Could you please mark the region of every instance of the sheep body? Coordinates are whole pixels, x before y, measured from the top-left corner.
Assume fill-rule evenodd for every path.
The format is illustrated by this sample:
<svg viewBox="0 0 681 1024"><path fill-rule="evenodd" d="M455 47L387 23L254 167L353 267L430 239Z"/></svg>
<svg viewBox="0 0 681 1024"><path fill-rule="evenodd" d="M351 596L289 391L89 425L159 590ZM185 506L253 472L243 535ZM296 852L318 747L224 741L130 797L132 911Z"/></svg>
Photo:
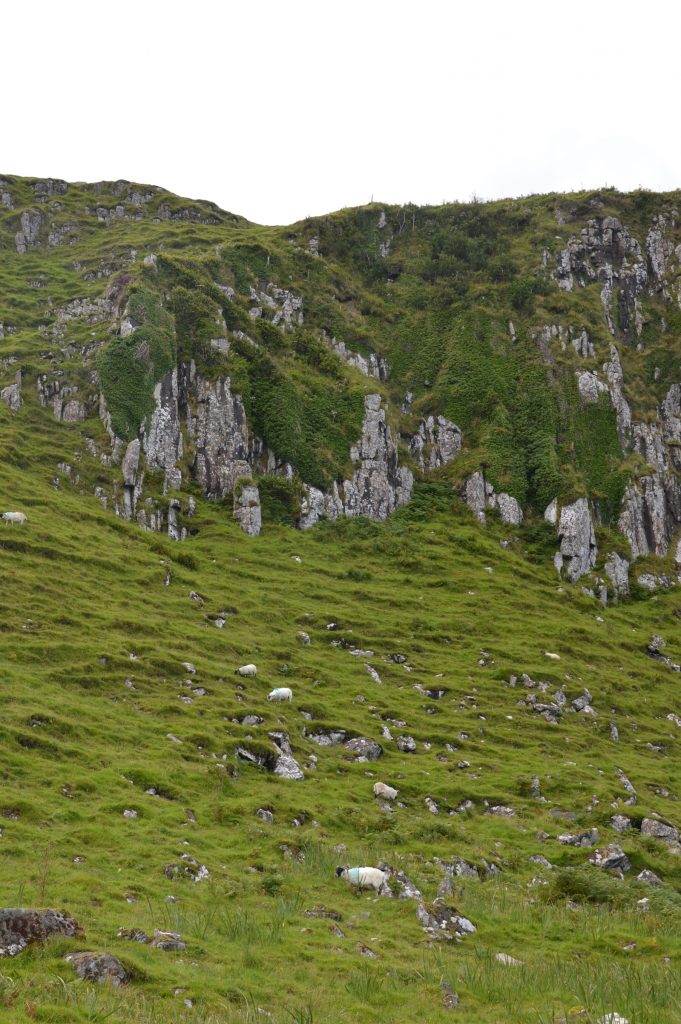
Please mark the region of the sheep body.
<svg viewBox="0 0 681 1024"><path fill-rule="evenodd" d="M257 674L257 669L255 664L250 663L239 667L235 670L235 674L246 677L255 677Z"/></svg>
<svg viewBox="0 0 681 1024"><path fill-rule="evenodd" d="M346 866L336 868L336 875L345 879L350 884L360 889L365 888L373 888L376 892L380 893L388 881L389 875L380 869L368 866L356 867L350 867Z"/></svg>
<svg viewBox="0 0 681 1024"><path fill-rule="evenodd" d="M25 514L21 512L7 512L3 513L0 513L0 518L6 523L11 523L9 524L17 523L21 525L25 523L27 518Z"/></svg>
<svg viewBox="0 0 681 1024"><path fill-rule="evenodd" d="M381 782L376 782L373 787L373 792L376 797L381 797L389 801L395 800L399 791Z"/></svg>
<svg viewBox="0 0 681 1024"><path fill-rule="evenodd" d="M275 701L279 702L284 701L292 701L292 691L289 687L274 688L267 696L267 701Z"/></svg>

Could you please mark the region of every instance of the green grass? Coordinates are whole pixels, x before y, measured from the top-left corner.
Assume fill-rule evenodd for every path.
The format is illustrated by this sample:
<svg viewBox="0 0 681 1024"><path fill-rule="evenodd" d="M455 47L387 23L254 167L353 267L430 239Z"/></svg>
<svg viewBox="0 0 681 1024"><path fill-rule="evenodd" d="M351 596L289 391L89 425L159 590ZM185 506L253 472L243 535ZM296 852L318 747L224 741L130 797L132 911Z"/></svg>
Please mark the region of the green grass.
<svg viewBox="0 0 681 1024"><path fill-rule="evenodd" d="M143 218L101 223L83 207L138 209L116 186L72 186L52 219L80 225L78 243L15 256L12 241L20 208L41 208L25 179L9 179L18 210L0 212L0 321L18 329L0 342L0 360L16 355L24 372L24 407L16 416L0 403L0 506L25 510L26 526L0 526L0 681L4 698L0 732L0 905L64 907L82 923L84 940L55 940L0 964L0 1008L7 1021L134 1022L402 1024L453 1019L443 1005L442 982L459 992L461 1020L480 1024L591 1020L616 1011L635 1024L673 1024L678 1020L681 862L662 842L612 831L611 814L652 815L681 826L678 736L678 677L644 653L650 634L660 632L679 661L679 597L673 590L604 609L576 587L560 584L550 561L556 536L534 517L522 529L474 523L451 485L485 457L495 481L540 508L555 487L565 494L587 489L614 510L622 469L612 452L613 424L602 409L579 421L572 354L558 351L548 368L530 344L532 331L545 322L588 324L601 362L608 354L596 285L569 297L518 285L537 272L537 248L579 229L594 196L548 197L432 209L386 209L394 238L389 260L379 258L378 205L282 229L261 228L200 203L201 222L154 219L160 204L180 213L186 202L156 193ZM61 369L84 395L98 391L90 372L103 361L123 372L108 325L71 322L60 340L40 331L73 298L100 297L114 284L118 301L142 302L149 343L134 370L140 388L120 387L121 434L132 433L148 407L149 389L178 344L209 373L230 373L265 440L314 484L343 473L367 387L384 392L394 426L405 389L413 389L417 414L438 406L466 426L467 449L453 467L418 485L412 502L384 524L348 519L299 533L291 529L301 487L270 476L261 483L266 528L258 539L243 536L225 504L198 499L190 537L180 545L116 519L91 493L116 473L86 451L84 436L105 442L99 419L61 425L36 401L35 376ZM436 861L458 856L478 866L482 877L455 879L452 902L478 929L460 943L430 945L410 901L355 894L334 876L336 864L385 862L408 876L432 903L442 876ZM267 277L303 296L305 325L276 335L248 317L248 289ZM519 701L528 691L507 681L524 672L573 698L589 687L597 716L569 715L553 726ZM124 961L134 980L118 991L78 982L63 955L79 949L107 950ZM633 869L622 882L587 864L589 851L558 844L558 833L591 828L625 848ZM286 731L306 779L293 783L236 759L239 745L271 755L270 731ZM345 370L318 339L322 329L359 351L383 353L394 368L386 386ZM308 736L328 727L379 740L384 753L377 763L354 763L341 746L319 747ZM622 351L633 402L648 410L662 392L644 352ZM236 343L219 366L204 346L220 307L230 328L248 332L259 347ZM120 927L179 930L187 952L168 953L117 938ZM604 208L644 232L645 200L603 193ZM205 882L165 874L185 853L209 868ZM378 778L398 788L401 806L381 811L371 792ZM130 262L130 249L160 253L157 271ZM665 886L653 891L633 880L644 867L658 872ZM268 704L266 694L275 685L292 686L292 704ZM559 204L573 205L573 222L559 228L552 211ZM624 770L638 791L630 807L616 769ZM318 904L339 912L340 921L304 915ZM257 679L234 676L236 665L256 662ZM496 803L514 807L513 819L484 813ZM521 342L512 349L505 321L512 315ZM417 752L401 753L395 741L413 735ZM530 780L537 775L546 803L531 797ZM516 969L497 962L497 951L523 961ZM529 862L539 852L555 865L551 872ZM603 525L598 540L603 554L614 539ZM312 234L319 236L321 259L306 251ZM256 817L259 807L273 811L273 826ZM150 478L145 492L159 497L160 481ZM239 724L247 713L263 717L260 725ZM654 363L673 375L676 357ZM217 285L237 289L231 303Z"/></svg>

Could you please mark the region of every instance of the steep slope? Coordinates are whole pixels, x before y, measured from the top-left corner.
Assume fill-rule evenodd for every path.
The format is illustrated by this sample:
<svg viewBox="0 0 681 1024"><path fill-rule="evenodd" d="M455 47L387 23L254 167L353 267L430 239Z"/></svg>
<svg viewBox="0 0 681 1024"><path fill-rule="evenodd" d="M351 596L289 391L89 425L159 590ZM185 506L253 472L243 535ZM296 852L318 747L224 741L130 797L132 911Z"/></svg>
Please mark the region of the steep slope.
<svg viewBox="0 0 681 1024"><path fill-rule="evenodd" d="M5 700L0 750L2 905L63 908L77 919L85 936L55 939L5 962L0 993L8 1021L399 1021L450 1020L454 991L467 1021L592 1020L617 1012L635 1024L678 1019L679 898L678 595L675 591L679 349L674 197L607 193L429 210L366 208L283 229L257 227L215 208L123 182L88 186L5 178L0 189L0 362L5 399L0 405L0 492L5 507L25 511L25 526L0 524L1 646ZM79 982L63 955L87 950L112 953L131 977L119 990ZM388 865L392 895L353 894L333 870L340 863ZM118 929L177 930L186 951L127 941ZM605 606L592 595L605 587L625 598L627 561L639 555L630 598ZM290 705L266 701L275 685L293 689ZM399 790L395 803L373 796L377 780ZM245 661L258 664L255 679L233 675Z"/></svg>

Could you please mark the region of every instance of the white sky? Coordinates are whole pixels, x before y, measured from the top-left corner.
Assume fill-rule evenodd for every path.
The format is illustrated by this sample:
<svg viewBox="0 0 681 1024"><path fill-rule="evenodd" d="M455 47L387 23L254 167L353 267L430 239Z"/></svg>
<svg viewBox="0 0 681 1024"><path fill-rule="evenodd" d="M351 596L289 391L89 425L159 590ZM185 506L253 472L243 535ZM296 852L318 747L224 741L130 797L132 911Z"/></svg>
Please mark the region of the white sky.
<svg viewBox="0 0 681 1024"><path fill-rule="evenodd" d="M283 223L370 201L431 203L613 185L623 190L641 186L657 190L681 187L680 85L681 5L673 0L563 0L241 0L34 0L3 3L0 111L0 173L61 177L70 180L125 179L161 185L186 197L211 199L224 208L263 223Z"/></svg>

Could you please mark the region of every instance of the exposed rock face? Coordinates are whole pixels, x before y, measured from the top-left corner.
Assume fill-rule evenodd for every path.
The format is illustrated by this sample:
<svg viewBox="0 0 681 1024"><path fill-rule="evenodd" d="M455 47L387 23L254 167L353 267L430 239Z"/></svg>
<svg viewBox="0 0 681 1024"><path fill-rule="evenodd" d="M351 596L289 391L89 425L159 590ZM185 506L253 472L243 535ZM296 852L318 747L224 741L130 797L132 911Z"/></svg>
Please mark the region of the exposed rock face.
<svg viewBox="0 0 681 1024"><path fill-rule="evenodd" d="M644 326L640 298L649 279L640 244L615 217L591 219L578 238L572 237L565 248L558 254L555 275L559 288L570 293L576 286L584 287L588 282L597 281L602 284L601 296L606 322L611 333L615 333L612 304L614 289L619 289L618 321L622 332L628 336L633 328L639 337Z"/></svg>
<svg viewBox="0 0 681 1024"><path fill-rule="evenodd" d="M340 486L334 484L331 492L326 494L317 489L305 486L299 526L306 529L315 524L322 515L333 518L340 516L366 516L371 519L382 520L410 500L413 488L413 475L408 468L399 466L397 447L390 429L386 422L380 394L365 395L365 413L360 441L351 450L351 458L356 467L352 477Z"/></svg>
<svg viewBox="0 0 681 1024"><path fill-rule="evenodd" d="M80 422L86 418L86 409L85 404L82 400L72 397L77 392L76 388L65 383L60 376L49 377L46 373L37 377L37 393L40 404L45 407L52 406L55 419L64 422Z"/></svg>
<svg viewBox="0 0 681 1024"><path fill-rule="evenodd" d="M389 369L388 362L382 357L372 352L367 358L347 348L344 342L331 338L331 347L341 360L347 364L353 366L365 375L383 381L388 380Z"/></svg>
<svg viewBox="0 0 681 1024"><path fill-rule="evenodd" d="M0 913L0 956L14 956L21 952L30 944L34 942L43 941L51 935L60 935L68 937L74 937L82 933L78 923L63 911L48 910L2 909Z"/></svg>
<svg viewBox="0 0 681 1024"><path fill-rule="evenodd" d="M599 379L595 373L588 371L576 371L579 394L584 403L597 403L601 396L608 393L608 387Z"/></svg>
<svg viewBox="0 0 681 1024"><path fill-rule="evenodd" d="M183 453L183 445L178 404L178 377L177 368L165 375L155 388L154 395L156 406L148 425L143 425L141 435L147 466L151 469L163 469L165 473L165 489L176 489L181 486L182 476L177 464Z"/></svg>
<svg viewBox="0 0 681 1024"><path fill-rule="evenodd" d="M288 734L281 732L270 732L268 735L274 745L277 755L273 770L274 774L292 780L298 781L303 779L304 775L299 765L293 757Z"/></svg>
<svg viewBox="0 0 681 1024"><path fill-rule="evenodd" d="M519 525L523 519L523 513L517 499L504 492L496 494L492 485L485 480L483 472L479 470L470 476L465 482L462 495L465 502L481 523L486 523L486 509L497 510L502 522L512 525Z"/></svg>
<svg viewBox="0 0 681 1024"><path fill-rule="evenodd" d="M594 568L597 552L594 530L587 499L582 498L572 504L565 506L561 509L558 529L560 548L555 557L554 562L558 571L562 576L563 570L572 583Z"/></svg>
<svg viewBox="0 0 681 1024"><path fill-rule="evenodd" d="M272 324L283 329L295 325L302 326L304 321L303 312L303 302L301 297L286 289L282 289L270 282L266 286L265 290L257 291L253 288L250 289L250 298L255 305L248 311L252 319L257 319L269 314Z"/></svg>
<svg viewBox="0 0 681 1024"><path fill-rule="evenodd" d="M610 344L610 361L603 365L603 369L606 375L611 401L616 413L618 435L624 452L628 446L632 423L630 407L623 394L623 373L618 351L615 345Z"/></svg>
<svg viewBox="0 0 681 1024"><path fill-rule="evenodd" d="M616 600L629 595L629 562L614 552L608 554L604 567L604 571L611 583L613 592Z"/></svg>
<svg viewBox="0 0 681 1024"><path fill-rule="evenodd" d="M450 463L456 458L462 448L462 432L455 424L444 417L431 415L420 421L416 434L410 440L410 452L422 471Z"/></svg>
<svg viewBox="0 0 681 1024"><path fill-rule="evenodd" d="M0 400L4 401L9 407L11 411L16 412L19 410L22 404L21 392L22 374L20 370L16 374L14 384L5 387L0 390Z"/></svg>
<svg viewBox="0 0 681 1024"><path fill-rule="evenodd" d="M251 477L252 473L249 458L249 436L245 410L240 397L231 392L229 378L209 382L198 376L192 366L188 372L191 389L196 401L196 411L194 415L188 414L187 422L188 430L196 449L194 472L206 495L212 498L221 498L231 493L237 480L241 477Z"/></svg>
<svg viewBox="0 0 681 1024"><path fill-rule="evenodd" d="M630 485L625 493L618 527L629 540L634 558L652 553L665 557L675 533L681 523L681 485L676 474L681 470L681 385L675 384L669 390L659 410L656 423L635 423L632 428L632 447L654 471Z"/></svg>
<svg viewBox="0 0 681 1024"><path fill-rule="evenodd" d="M250 536L258 536L261 529L261 508L258 487L253 483L240 488L235 488L234 497L234 516L243 531Z"/></svg>
<svg viewBox="0 0 681 1024"><path fill-rule="evenodd" d="M349 516L365 515L373 519L385 519L389 514L410 500L413 488L413 476L409 468L399 467L397 448L390 429L386 422L385 413L381 405L381 396L377 394L365 395L365 413L361 437L357 446L351 449L351 459L357 466L352 478L344 483L345 514Z"/></svg>
<svg viewBox="0 0 681 1024"><path fill-rule="evenodd" d="M15 236L16 251L20 254L25 254L29 248L38 245L38 240L42 222L41 214L37 211L33 210L29 210L22 213L20 220L21 224L21 229Z"/></svg>

